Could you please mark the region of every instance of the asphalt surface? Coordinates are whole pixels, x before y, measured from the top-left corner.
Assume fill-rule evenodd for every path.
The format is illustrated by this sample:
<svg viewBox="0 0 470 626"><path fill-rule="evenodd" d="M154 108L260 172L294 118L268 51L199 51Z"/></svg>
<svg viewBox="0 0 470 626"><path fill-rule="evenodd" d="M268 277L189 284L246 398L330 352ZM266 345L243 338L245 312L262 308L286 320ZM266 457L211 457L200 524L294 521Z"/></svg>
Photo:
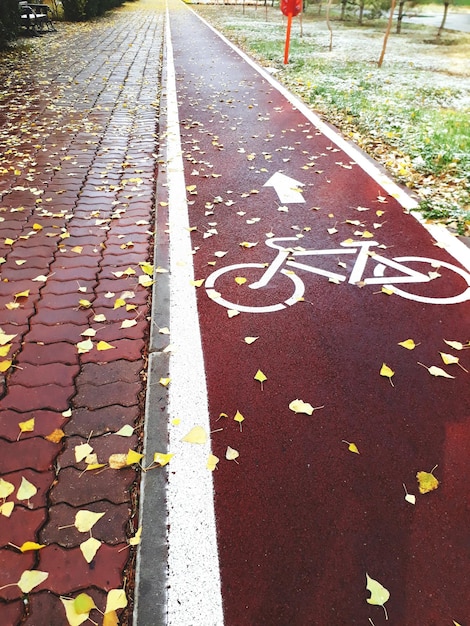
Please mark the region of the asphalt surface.
<svg viewBox="0 0 470 626"><path fill-rule="evenodd" d="M469 352L458 347L469 342L468 249L437 229L437 240L407 211L414 203L384 178L383 173L321 123L177 0L170 2L167 27L162 2L142 0L91 24L64 26L32 43L33 56L7 57L0 71L7 97L1 101L2 179L0 185L1 327L7 338L0 413L0 476L15 487L2 501L15 503L10 517L0 516L0 615L4 625L59 626L68 624L60 597L74 598L85 591L104 612L109 590L124 588L129 606L118 611L121 624L145 626L217 626L393 624L402 626L464 624L470 612L465 573L470 565L468 534ZM143 467L151 465L155 452L176 453L168 464L142 474L135 463L123 469L85 469L92 462L108 464L110 455L130 450L143 451ZM78 546L91 535L73 527L80 510L106 513L90 531L102 544L88 564ZM16 584L25 570L40 570L49 576L25 595ZM211 436L203 444L180 441L194 424ZM17 491L23 477L39 489L27 499ZM77 446L88 443L98 457L78 460ZM425 471L429 492L420 494L416 473ZM140 548L128 544L140 525L143 533ZM154 284L146 283L146 262L155 265ZM28 540L45 546L25 553L18 549ZM209 452L220 459L212 472L205 466ZM135 428L130 437L114 435L124 426ZM312 405L312 414L305 413L295 399ZM101 624L104 618L93 608L89 618Z"/></svg>

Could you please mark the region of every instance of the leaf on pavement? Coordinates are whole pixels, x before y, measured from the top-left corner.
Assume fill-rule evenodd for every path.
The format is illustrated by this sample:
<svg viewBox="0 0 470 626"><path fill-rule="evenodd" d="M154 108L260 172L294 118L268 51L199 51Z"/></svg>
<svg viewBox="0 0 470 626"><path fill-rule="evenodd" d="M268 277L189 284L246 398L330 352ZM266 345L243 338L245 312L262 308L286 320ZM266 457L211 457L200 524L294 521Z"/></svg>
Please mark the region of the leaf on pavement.
<svg viewBox="0 0 470 626"><path fill-rule="evenodd" d="M295 413L303 413L308 415L312 415L314 411L319 409L324 408L324 406L314 407L311 404L299 399L296 399L289 404L289 408Z"/></svg>
<svg viewBox="0 0 470 626"><path fill-rule="evenodd" d="M91 563L102 544L102 542L98 540L93 537L91 537L79 545L80 549L87 563Z"/></svg>
<svg viewBox="0 0 470 626"><path fill-rule="evenodd" d="M88 614L92 609L96 608L93 598L89 595L85 593L80 593L73 601L74 608L77 614Z"/></svg>
<svg viewBox="0 0 470 626"><path fill-rule="evenodd" d="M202 426L196 425L180 440L183 442L198 444L205 444L207 441L207 435L206 431Z"/></svg>
<svg viewBox="0 0 470 626"><path fill-rule="evenodd" d="M425 494L438 488L439 484L438 479L434 476L432 472L436 469L437 465L429 472L419 471L416 475L417 481L418 479L419 490L421 494Z"/></svg>
<svg viewBox="0 0 470 626"><path fill-rule="evenodd" d="M19 549L23 553L28 551L32 551L39 550L45 547L45 544L39 544L35 542L29 541L27 541L22 544Z"/></svg>
<svg viewBox="0 0 470 626"><path fill-rule="evenodd" d="M85 459L87 456L93 452L93 448L90 444L86 443L85 443L77 445L74 449L75 457L76 462L78 463Z"/></svg>
<svg viewBox="0 0 470 626"><path fill-rule="evenodd" d="M12 512L14 508L14 503L12 502L4 502L0 507L0 514L6 517L10 517Z"/></svg>
<svg viewBox="0 0 470 626"><path fill-rule="evenodd" d="M348 445L348 450L353 453L358 454L360 454L356 444L352 442L349 442L345 440L341 440L344 441L342 442Z"/></svg>
<svg viewBox="0 0 470 626"><path fill-rule="evenodd" d="M141 537L142 531L142 526L140 526L136 532L133 537L129 538L128 542L130 546L135 546L140 544Z"/></svg>
<svg viewBox="0 0 470 626"><path fill-rule="evenodd" d="M239 452L229 446L227 446L226 454L225 455L227 460L233 460L237 463L238 463L236 459L239 457Z"/></svg>
<svg viewBox="0 0 470 626"><path fill-rule="evenodd" d="M171 459L174 455L174 453L166 453L156 452L154 455L154 462L159 464L161 466L165 466Z"/></svg>
<svg viewBox="0 0 470 626"><path fill-rule="evenodd" d="M415 343L413 339L409 339L398 343L398 345L399 345L409 350L413 350L418 344Z"/></svg>
<svg viewBox="0 0 470 626"><path fill-rule="evenodd" d="M49 575L49 573L38 570L25 570L22 574L17 584L21 591L26 594L39 585L47 579Z"/></svg>
<svg viewBox="0 0 470 626"><path fill-rule="evenodd" d="M459 357L446 353L440 352L441 357L445 365L456 364L460 366L464 371L468 373L468 370L461 365L459 361Z"/></svg>
<svg viewBox="0 0 470 626"><path fill-rule="evenodd" d="M105 341L99 341L97 345L97 350L100 351L104 351L112 349L116 349L114 348L116 347L110 344Z"/></svg>
<svg viewBox="0 0 470 626"><path fill-rule="evenodd" d="M60 443L63 438L65 437L65 432L61 429L54 429L50 434L44 437L47 440L53 443Z"/></svg>
<svg viewBox="0 0 470 626"><path fill-rule="evenodd" d="M127 607L127 598L124 589L113 589L108 592L106 606L104 613L106 614L119 609Z"/></svg>
<svg viewBox="0 0 470 626"><path fill-rule="evenodd" d="M212 454L210 454L208 458L207 465L207 469L211 471L215 470L220 459L216 456Z"/></svg>
<svg viewBox="0 0 470 626"><path fill-rule="evenodd" d="M129 449L127 454L126 457L126 464L128 465L139 464L144 455L140 453L133 450Z"/></svg>
<svg viewBox="0 0 470 626"><path fill-rule="evenodd" d="M448 340L444 340L445 343L451 347L457 350L462 350L465 346L461 342Z"/></svg>
<svg viewBox="0 0 470 626"><path fill-rule="evenodd" d="M22 477L21 483L16 495L17 500L30 500L37 492L37 487L27 480L26 478Z"/></svg>
<svg viewBox="0 0 470 626"><path fill-rule="evenodd" d="M246 342L249 346L250 345L256 341L258 338L259 340L259 336L253 337L248 336L244 338L245 344Z"/></svg>
<svg viewBox="0 0 470 626"><path fill-rule="evenodd" d="M131 425L127 424L113 434L118 435L124 437L130 437L134 433L134 429Z"/></svg>
<svg viewBox="0 0 470 626"><path fill-rule="evenodd" d="M15 488L13 484L7 481L2 478L0 478L0 499L6 499L10 494L14 492Z"/></svg>
<svg viewBox="0 0 470 626"><path fill-rule="evenodd" d="M380 373L381 376L389 378L390 384L394 387L393 381L392 380L392 376L393 378L395 372L387 365L384 362L381 368Z"/></svg>
<svg viewBox="0 0 470 626"><path fill-rule="evenodd" d="M385 613L386 619L388 619L388 615L385 606L384 606L390 597L390 592L382 585L378 581L373 579L366 573L366 582L367 580L366 588L371 594L370 598L366 598L368 603L374 605L382 606Z"/></svg>
<svg viewBox="0 0 470 626"><path fill-rule="evenodd" d="M438 377L443 377L451 379L454 379L455 377L450 375L446 371L441 368L437 366L433 366L429 367L419 362L417 363L426 369L427 369L429 373L433 376Z"/></svg>
<svg viewBox="0 0 470 626"><path fill-rule="evenodd" d="M83 509L77 512L75 516L75 520L74 525L79 532L89 532L92 528L105 514L105 512L95 512L88 510Z"/></svg>
<svg viewBox="0 0 470 626"><path fill-rule="evenodd" d="M259 369L258 370L256 374L255 373L254 379L259 382L260 382L262 392L263 390L263 384L267 379L266 375Z"/></svg>

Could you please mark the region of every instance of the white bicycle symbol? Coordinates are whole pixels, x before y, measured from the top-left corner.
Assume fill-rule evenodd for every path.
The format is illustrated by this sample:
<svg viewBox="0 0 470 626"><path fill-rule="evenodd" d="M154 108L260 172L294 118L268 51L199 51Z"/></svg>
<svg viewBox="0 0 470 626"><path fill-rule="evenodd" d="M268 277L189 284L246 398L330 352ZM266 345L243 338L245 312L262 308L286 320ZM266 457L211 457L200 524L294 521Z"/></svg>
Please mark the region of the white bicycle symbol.
<svg viewBox="0 0 470 626"><path fill-rule="evenodd" d="M299 239L295 237L282 237L265 240L266 245L278 251L276 258L270 264L256 263L244 263L227 266L214 271L205 281L205 286L208 296L221 306L242 312L257 313L265 313L278 311L293 305L303 298L305 286L301 278L291 270L283 268L282 265L326 277L336 282L346 282L347 275L299 262L298 258L326 256L342 257L356 255L348 280L349 284L372 285L381 285L401 297L418 302L434 304L452 304L465 302L470 299L470 274L465 270L446 262L420 256L405 256L388 259L370 249L379 242L350 241L341 243L341 248L319 250L285 247L280 242L296 242L298 247ZM269 290L271 280L279 273L289 278L292 282L289 292L293 289L293 294L281 302L265 305L259 305L255 302L249 305L232 302L222 296L220 289L238 289L234 277L232 282L227 282L227 274L233 272L240 276L240 270L250 270L250 275L257 270L264 270L259 280L246 285L253 290ZM459 290L464 289L456 295L433 296L415 294L396 287L396 284L427 283L441 279L439 284L443 286L448 283L440 272L447 269L461 277ZM429 269L428 273L423 273L404 263L428 264ZM373 276L364 278L364 272L369 261L375 261ZM399 275L385 275L386 268L400 271ZM346 267L344 262L338 261L339 266ZM276 292L275 297L280 300Z"/></svg>

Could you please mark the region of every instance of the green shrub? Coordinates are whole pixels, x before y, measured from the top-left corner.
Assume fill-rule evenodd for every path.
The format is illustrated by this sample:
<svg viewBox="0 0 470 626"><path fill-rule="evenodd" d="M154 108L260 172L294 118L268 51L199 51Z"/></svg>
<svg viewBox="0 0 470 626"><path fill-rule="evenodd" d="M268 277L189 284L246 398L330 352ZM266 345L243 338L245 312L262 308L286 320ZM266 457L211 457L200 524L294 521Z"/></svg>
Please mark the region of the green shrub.
<svg viewBox="0 0 470 626"><path fill-rule="evenodd" d="M72 21L83 21L102 15L108 10L119 6L123 4L125 0L62 0L65 20Z"/></svg>

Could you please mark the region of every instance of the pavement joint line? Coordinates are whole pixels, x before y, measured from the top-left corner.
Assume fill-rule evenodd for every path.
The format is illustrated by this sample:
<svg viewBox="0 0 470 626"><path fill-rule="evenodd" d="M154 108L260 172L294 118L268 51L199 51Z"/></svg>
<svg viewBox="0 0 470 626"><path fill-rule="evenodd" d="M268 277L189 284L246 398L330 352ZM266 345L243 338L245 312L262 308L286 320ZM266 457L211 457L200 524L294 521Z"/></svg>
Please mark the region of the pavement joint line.
<svg viewBox="0 0 470 626"><path fill-rule="evenodd" d="M356 162L380 187L399 202L406 213L410 214L416 219L438 244L442 246L470 272L470 247L460 239L455 236L442 224L428 224L418 211L414 211L418 206L418 202L412 198L408 192L393 181L385 170L381 166L354 144L346 139L331 126L322 121L308 106L293 94L260 65L246 54L190 7L188 9L234 51L253 68L313 124L320 131Z"/></svg>

